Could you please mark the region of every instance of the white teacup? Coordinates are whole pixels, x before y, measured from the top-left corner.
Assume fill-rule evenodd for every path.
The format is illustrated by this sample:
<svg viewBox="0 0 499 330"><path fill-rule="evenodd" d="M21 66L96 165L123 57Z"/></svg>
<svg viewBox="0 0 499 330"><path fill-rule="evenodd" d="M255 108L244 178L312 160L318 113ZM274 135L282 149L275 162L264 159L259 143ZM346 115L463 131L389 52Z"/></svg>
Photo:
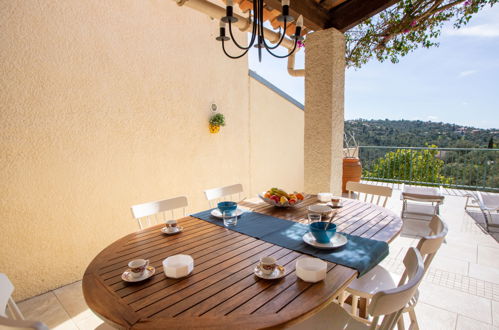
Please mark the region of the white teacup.
<svg viewBox="0 0 499 330"><path fill-rule="evenodd" d="M178 231L179 229L177 225L177 221L175 220L170 220L166 221L166 229L167 231L172 233Z"/></svg>
<svg viewBox="0 0 499 330"><path fill-rule="evenodd" d="M333 206L334 207L338 207L341 203L341 198L336 196L332 196L331 198L331 202Z"/></svg>
<svg viewBox="0 0 499 330"><path fill-rule="evenodd" d="M259 267L262 273L266 275L269 275L273 273L277 266L276 261L276 259L272 257L262 257L260 260Z"/></svg>
<svg viewBox="0 0 499 330"><path fill-rule="evenodd" d="M145 270L149 264L149 260L141 259L137 259L133 260L128 263L128 267L130 268L132 277L137 278L143 276Z"/></svg>

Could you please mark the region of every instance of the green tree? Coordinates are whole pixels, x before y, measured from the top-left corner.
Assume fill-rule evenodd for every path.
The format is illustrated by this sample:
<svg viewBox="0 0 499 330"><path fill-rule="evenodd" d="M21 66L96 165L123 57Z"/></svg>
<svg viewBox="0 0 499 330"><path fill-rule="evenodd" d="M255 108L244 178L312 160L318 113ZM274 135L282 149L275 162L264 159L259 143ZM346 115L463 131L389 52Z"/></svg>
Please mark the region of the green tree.
<svg viewBox="0 0 499 330"><path fill-rule="evenodd" d="M494 141L493 137L490 137L488 144L488 148L487 146L488 149L493 149L494 147Z"/></svg>
<svg viewBox="0 0 499 330"><path fill-rule="evenodd" d="M419 182L441 184L452 184L454 179L444 176L441 172L444 166L444 161L438 157L439 154L437 149L414 150L412 149L398 149L395 151L386 153L384 157L378 158L370 168L364 170L363 176L367 178L388 179L399 181ZM430 148L437 148L433 144Z"/></svg>
<svg viewBox="0 0 499 330"><path fill-rule="evenodd" d="M420 47L429 48L438 45L437 39L440 35L445 22L453 22L454 28L460 28L466 25L473 15L488 5L493 6L499 0L403 0L365 21L345 34L347 50L346 56L347 66L359 68L373 57L382 62L388 59L395 64L400 58Z"/></svg>

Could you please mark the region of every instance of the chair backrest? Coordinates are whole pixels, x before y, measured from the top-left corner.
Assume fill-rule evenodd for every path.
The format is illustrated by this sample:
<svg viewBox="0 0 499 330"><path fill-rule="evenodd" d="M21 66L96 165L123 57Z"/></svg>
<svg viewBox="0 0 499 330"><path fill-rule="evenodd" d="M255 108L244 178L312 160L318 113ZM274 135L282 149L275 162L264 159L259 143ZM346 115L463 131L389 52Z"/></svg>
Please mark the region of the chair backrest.
<svg viewBox="0 0 499 330"><path fill-rule="evenodd" d="M237 195L239 200L241 199L241 193L243 192L243 188L242 184L236 184L227 186L209 189L204 191L205 196L209 203L210 207L214 207L215 202L219 201L223 197L229 196L231 200L235 194Z"/></svg>
<svg viewBox="0 0 499 330"><path fill-rule="evenodd" d="M405 272L407 275L403 283L399 283L397 288L377 292L372 298L368 308L369 314L373 316L370 329L379 329L388 330L393 329L403 310L415 293L424 276L424 266L422 257L419 251L412 246L407 252L403 262L406 268ZM379 317L385 315L379 328L377 328Z"/></svg>
<svg viewBox="0 0 499 330"><path fill-rule="evenodd" d="M6 311L7 305L12 294L14 290L14 286L13 285L5 274L1 273L0 274L0 316L6 316Z"/></svg>
<svg viewBox="0 0 499 330"><path fill-rule="evenodd" d="M24 317L12 298L12 294L14 290L14 286L13 285L6 275L7 274L0 273L0 329L25 329L48 330L47 326L41 322L35 321L30 321L24 320Z"/></svg>
<svg viewBox="0 0 499 330"><path fill-rule="evenodd" d="M159 201L145 203L132 206L131 209L133 217L136 219L139 225L140 229L156 224L160 222L164 222L167 220L166 216L166 212L170 211L171 219L175 218L174 210L182 208L184 217L186 214L186 208L188 205L187 197L183 196L173 198Z"/></svg>
<svg viewBox="0 0 499 330"><path fill-rule="evenodd" d="M417 248L420 252L424 259L425 271L427 271L431 262L444 241L448 231L447 225L445 223L438 215L434 215L431 220L429 224L430 230L430 234L421 238L418 243Z"/></svg>
<svg viewBox="0 0 499 330"><path fill-rule="evenodd" d="M492 195L486 194L482 192L478 191L477 190L477 194L480 208L482 209L486 209L490 211L492 210L495 211L499 210L499 195L496 194Z"/></svg>
<svg viewBox="0 0 499 330"><path fill-rule="evenodd" d="M384 186L373 185L360 183L358 182L348 181L346 184L346 189L348 192L348 198L352 198L352 192L356 192L356 199L360 199L361 194L364 194L364 201L369 202L373 204L379 205L383 196L384 198L382 204L383 207L385 207L388 200L392 195L392 188ZM370 195L370 201L367 200ZM377 197L376 202L375 197Z"/></svg>

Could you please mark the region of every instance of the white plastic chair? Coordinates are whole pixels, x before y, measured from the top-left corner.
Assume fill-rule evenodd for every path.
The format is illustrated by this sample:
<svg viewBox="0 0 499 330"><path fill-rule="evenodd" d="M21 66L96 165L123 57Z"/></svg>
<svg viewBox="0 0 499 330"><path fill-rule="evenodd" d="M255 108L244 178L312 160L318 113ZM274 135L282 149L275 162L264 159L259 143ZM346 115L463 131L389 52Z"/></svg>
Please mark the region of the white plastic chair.
<svg viewBox="0 0 499 330"><path fill-rule="evenodd" d="M380 290L373 296L368 307L369 314L373 317L372 321L363 320L355 318L339 305L332 303L317 314L308 319L289 328L293 330L327 330L374 329L390 330L394 328L405 307L415 294L424 274L424 265L421 255L417 249L412 247L408 251L403 261L406 268L404 274L406 274L405 278L400 282L399 286L386 290ZM381 324L378 324L382 315L383 317Z"/></svg>
<svg viewBox="0 0 499 330"><path fill-rule="evenodd" d="M392 188L384 186L373 185L356 182L348 181L346 184L346 189L348 192L348 198L352 198L352 192L356 192L356 199L360 200L361 194L364 194L364 201L367 202L370 195L369 203L379 205L383 196L384 198L382 204L383 207L385 207L389 198L392 196ZM375 202L375 197L377 198Z"/></svg>
<svg viewBox="0 0 499 330"><path fill-rule="evenodd" d="M439 215L440 211L440 207L444 202L443 188L441 185L439 188L433 187L422 187L408 186L403 183L401 190L402 190L401 197L403 204L401 215L402 219L430 220L435 215Z"/></svg>
<svg viewBox="0 0 499 330"><path fill-rule="evenodd" d="M208 200L209 206L211 208L215 207L218 201L222 198L228 196L231 200L237 194L239 201L243 192L243 188L242 184L235 184L229 186L214 188L205 190L204 193L207 200Z"/></svg>
<svg viewBox="0 0 499 330"><path fill-rule="evenodd" d="M131 209L133 217L137 220L140 229L154 225L160 222L166 222L166 212L170 211L172 220L175 217L174 210L182 208L184 218L186 215L186 208L188 205L187 197L183 196L173 198L159 201L145 203L132 206Z"/></svg>
<svg viewBox="0 0 499 330"><path fill-rule="evenodd" d="M359 298L372 299L379 290L386 290L396 287L396 282L390 272L383 267L378 265L371 270L366 274L350 283L349 287L345 291L340 298L340 305L343 306L344 302L348 295L352 295L352 308L351 312L352 316L357 317L357 307ZM434 257L441 246L447 234L448 230L446 225L439 216L435 215L429 223L430 231L429 235L421 238L416 248L421 254L424 261L425 271L427 271ZM404 308L403 312L408 313L411 321L410 329L417 329L418 325L414 309L418 300L418 293L409 301L408 305ZM399 329L403 329L403 318L400 319ZM406 275L405 271L400 281L403 281Z"/></svg>
<svg viewBox="0 0 499 330"><path fill-rule="evenodd" d="M5 274L0 273L0 329L24 329L47 330L49 329L43 322L24 320L24 317L12 298L12 292L15 290L13 285Z"/></svg>
<svg viewBox="0 0 499 330"><path fill-rule="evenodd" d="M481 211L484 217L485 221L485 228L488 233L490 231L490 227L499 228L499 224L493 217L493 213L499 212L499 194L488 195L481 192L477 190L476 195L468 194L465 196L467 197L465 207L466 211L469 207L474 208L478 207ZM477 205L471 204L469 202L470 198Z"/></svg>

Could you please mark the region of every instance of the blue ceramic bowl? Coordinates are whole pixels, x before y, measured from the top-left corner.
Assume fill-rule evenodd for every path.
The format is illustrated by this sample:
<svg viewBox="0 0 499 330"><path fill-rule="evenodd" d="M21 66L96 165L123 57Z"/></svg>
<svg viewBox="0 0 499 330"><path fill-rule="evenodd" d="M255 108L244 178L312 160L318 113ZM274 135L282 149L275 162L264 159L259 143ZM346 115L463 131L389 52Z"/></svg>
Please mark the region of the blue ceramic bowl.
<svg viewBox="0 0 499 330"><path fill-rule="evenodd" d="M223 212L234 212L237 208L237 203L235 202L229 201L225 201L217 204L217 206L221 213L223 214Z"/></svg>
<svg viewBox="0 0 499 330"><path fill-rule="evenodd" d="M326 231L325 229L328 224L328 222L315 222L311 224L310 225L310 231L315 238L318 243L329 243L331 238L335 235L337 228L336 224L330 223Z"/></svg>

